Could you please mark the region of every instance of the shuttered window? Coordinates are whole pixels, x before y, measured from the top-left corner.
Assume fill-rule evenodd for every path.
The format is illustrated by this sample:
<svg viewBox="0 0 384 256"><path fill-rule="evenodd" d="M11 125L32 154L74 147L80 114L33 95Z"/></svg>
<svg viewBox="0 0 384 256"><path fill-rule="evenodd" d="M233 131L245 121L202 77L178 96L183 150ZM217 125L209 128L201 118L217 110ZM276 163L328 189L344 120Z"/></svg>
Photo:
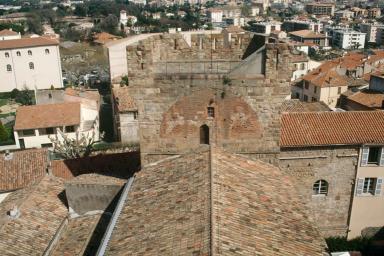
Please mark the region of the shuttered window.
<svg viewBox="0 0 384 256"><path fill-rule="evenodd" d="M376 184L375 192L375 196L380 196L381 194L382 186L383 182L383 178L378 178Z"/></svg>
<svg viewBox="0 0 384 256"><path fill-rule="evenodd" d="M384 166L384 147L381 148L380 161L380 166Z"/></svg>
<svg viewBox="0 0 384 256"><path fill-rule="evenodd" d="M365 179L359 178L357 181L356 190L356 194L357 196L361 196L363 192L364 180Z"/></svg>
<svg viewBox="0 0 384 256"><path fill-rule="evenodd" d="M361 164L362 166L366 166L368 164L369 148L370 147L363 147L362 151L362 155Z"/></svg>
<svg viewBox="0 0 384 256"><path fill-rule="evenodd" d="M383 178L381 177L377 178L360 178L357 180L356 189L356 194L357 196L368 195L372 195L379 196L383 193L381 193L383 184Z"/></svg>

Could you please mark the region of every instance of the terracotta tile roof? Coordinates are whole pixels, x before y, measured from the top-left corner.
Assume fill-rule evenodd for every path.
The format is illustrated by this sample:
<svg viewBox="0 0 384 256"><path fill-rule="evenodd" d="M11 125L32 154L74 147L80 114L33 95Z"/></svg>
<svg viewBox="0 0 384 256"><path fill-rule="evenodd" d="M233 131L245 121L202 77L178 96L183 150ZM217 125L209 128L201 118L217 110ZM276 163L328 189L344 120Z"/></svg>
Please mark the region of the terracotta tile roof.
<svg viewBox="0 0 384 256"><path fill-rule="evenodd" d="M348 97L348 100L350 100L367 107L374 109L381 109L383 104L384 98L384 94L380 92L369 90L365 90L356 93Z"/></svg>
<svg viewBox="0 0 384 256"><path fill-rule="evenodd" d="M117 88L113 88L113 94L117 108L119 112L134 111L138 110L137 109L137 106L134 100L131 96L129 91L129 87L119 87Z"/></svg>
<svg viewBox="0 0 384 256"><path fill-rule="evenodd" d="M33 149L29 150L18 151L10 153L10 157L6 158L4 154L0 154L0 192L9 191L23 188L41 179L46 173L46 169L48 165L48 153L46 149Z"/></svg>
<svg viewBox="0 0 384 256"><path fill-rule="evenodd" d="M304 38L325 38L327 37L323 34L314 32L311 30L298 30L300 31L295 31L288 33L291 35Z"/></svg>
<svg viewBox="0 0 384 256"><path fill-rule="evenodd" d="M56 244L54 249L50 255L53 256L88 255L95 255L97 251L93 250L92 252L87 248L96 246L92 240L93 234L102 231L106 228L107 224L105 220L109 220L110 216L99 214L93 215L87 215L75 218L69 219L68 223L65 229L65 231L60 237Z"/></svg>
<svg viewBox="0 0 384 256"><path fill-rule="evenodd" d="M213 173L213 185L212 190L214 223L213 228L214 248L216 253L222 255L272 255L276 256L321 255L325 252L326 245L315 225L309 219L306 207L297 193L293 182L276 167L259 161L255 161L233 154L213 151L212 157Z"/></svg>
<svg viewBox="0 0 384 256"><path fill-rule="evenodd" d="M335 87L348 86L348 77L344 75L341 75L336 71L332 69L331 70L318 73L311 73L306 75L302 78L303 80L311 82L314 86L321 87Z"/></svg>
<svg viewBox="0 0 384 256"><path fill-rule="evenodd" d="M4 40L0 41L0 49L7 49L24 48L29 47L48 46L57 45L60 43L56 40L50 39L48 39L44 37L38 37L34 38L25 38L9 40Z"/></svg>
<svg viewBox="0 0 384 256"><path fill-rule="evenodd" d="M74 125L80 125L80 103L76 102L72 102L70 103L62 103L50 104L27 106L22 106L17 109L14 130L32 129L52 127L56 127Z"/></svg>
<svg viewBox="0 0 384 256"><path fill-rule="evenodd" d="M280 142L280 147L301 147L312 146L335 145L359 145L369 143L375 143L384 144L384 111L365 111L357 112L350 111L346 112L329 112L295 113L287 113L282 115L282 124Z"/></svg>
<svg viewBox="0 0 384 256"><path fill-rule="evenodd" d="M325 244L318 231L308 219L305 206L296 195L294 187L288 177L284 176L277 168L258 161L254 161L219 151L213 151L212 162L212 174L210 170L209 150L201 151L170 158L148 166L138 173L129 192L129 198L126 202L112 233L105 255L257 255L323 255Z"/></svg>
<svg viewBox="0 0 384 256"><path fill-rule="evenodd" d="M323 102L322 101L318 102L303 102L297 99L291 99L293 100L288 100L283 102L281 110L283 112L312 112L327 111L331 111L329 107Z"/></svg>
<svg viewBox="0 0 384 256"><path fill-rule="evenodd" d="M0 31L0 36L9 36L18 35L18 33L11 30L5 29Z"/></svg>
<svg viewBox="0 0 384 256"><path fill-rule="evenodd" d="M67 216L68 210L60 198L61 193L65 190L62 180L47 175L39 183L28 189L28 194L21 190L15 192L6 198L0 205L0 213L2 220L2 224L0 227L0 247L1 255L7 256L22 255L28 255L32 256L43 255L60 226ZM7 216L7 211L13 208L5 208L11 205L16 205L20 211L20 215L16 218L12 219ZM22 198L17 194L23 194L24 198Z"/></svg>
<svg viewBox="0 0 384 256"><path fill-rule="evenodd" d="M99 90L83 90L70 88L66 88L65 90L65 94L67 95L79 97L88 99L100 102L100 95L98 91Z"/></svg>

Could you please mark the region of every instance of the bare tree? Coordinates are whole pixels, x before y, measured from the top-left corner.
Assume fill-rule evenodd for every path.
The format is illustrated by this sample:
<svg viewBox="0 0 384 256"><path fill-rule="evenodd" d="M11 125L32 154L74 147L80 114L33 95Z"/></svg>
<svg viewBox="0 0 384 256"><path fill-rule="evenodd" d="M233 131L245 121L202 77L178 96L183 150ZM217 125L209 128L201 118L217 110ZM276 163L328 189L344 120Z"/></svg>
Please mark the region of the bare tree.
<svg viewBox="0 0 384 256"><path fill-rule="evenodd" d="M60 130L58 128L57 133L54 137L49 137L52 143L54 148L54 152L57 153L66 159L72 159L84 157L89 156L93 149L93 145L94 145L96 141L95 139L96 135L94 131L91 133L84 134L77 131L74 138L69 137ZM104 138L104 133L100 134L100 139Z"/></svg>

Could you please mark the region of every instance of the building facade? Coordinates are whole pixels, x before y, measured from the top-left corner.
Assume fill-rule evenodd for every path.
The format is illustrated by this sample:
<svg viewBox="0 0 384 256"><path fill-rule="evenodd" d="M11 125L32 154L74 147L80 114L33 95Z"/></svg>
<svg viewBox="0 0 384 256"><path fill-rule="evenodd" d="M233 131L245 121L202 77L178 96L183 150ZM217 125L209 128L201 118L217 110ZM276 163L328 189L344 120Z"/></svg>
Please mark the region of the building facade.
<svg viewBox="0 0 384 256"><path fill-rule="evenodd" d="M52 87L57 88L63 88L61 63L58 42L54 40L41 37L37 37L35 38L26 38L0 41L0 77L2 78L0 82L0 92L8 92L14 89L22 90L25 87L31 90L42 89L48 89Z"/></svg>
<svg viewBox="0 0 384 256"><path fill-rule="evenodd" d="M361 32L355 31L351 29L337 29L333 31L332 38L332 46L342 49L363 49L365 45L365 42L366 34Z"/></svg>
<svg viewBox="0 0 384 256"><path fill-rule="evenodd" d="M68 103L45 104L42 105L26 106L19 107L16 113L16 119L14 129L14 135L17 147L22 149L27 148L50 148L54 147L50 138L55 138L56 135L59 140L63 140L63 136L59 135L59 130L66 136L71 139L76 138L77 134L91 137L94 136L95 141L99 141L99 115L98 110L92 109L85 106L78 102L66 102Z"/></svg>

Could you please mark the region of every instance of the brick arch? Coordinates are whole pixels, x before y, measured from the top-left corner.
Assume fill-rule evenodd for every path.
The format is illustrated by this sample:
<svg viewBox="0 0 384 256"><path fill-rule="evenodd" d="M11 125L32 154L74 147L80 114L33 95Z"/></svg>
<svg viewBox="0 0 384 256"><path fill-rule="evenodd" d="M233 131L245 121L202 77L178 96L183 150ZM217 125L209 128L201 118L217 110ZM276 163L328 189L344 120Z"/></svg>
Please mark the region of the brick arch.
<svg viewBox="0 0 384 256"><path fill-rule="evenodd" d="M200 126L206 124L213 131L215 139L223 141L229 141L238 139L259 138L262 136L262 127L257 114L241 97L236 96L229 92L215 91L211 89L206 89L191 93L190 95L182 97L167 110L163 115L160 130L160 138L176 139L183 138L198 142L199 132ZM215 117L213 118L208 117L207 107L214 107Z"/></svg>

